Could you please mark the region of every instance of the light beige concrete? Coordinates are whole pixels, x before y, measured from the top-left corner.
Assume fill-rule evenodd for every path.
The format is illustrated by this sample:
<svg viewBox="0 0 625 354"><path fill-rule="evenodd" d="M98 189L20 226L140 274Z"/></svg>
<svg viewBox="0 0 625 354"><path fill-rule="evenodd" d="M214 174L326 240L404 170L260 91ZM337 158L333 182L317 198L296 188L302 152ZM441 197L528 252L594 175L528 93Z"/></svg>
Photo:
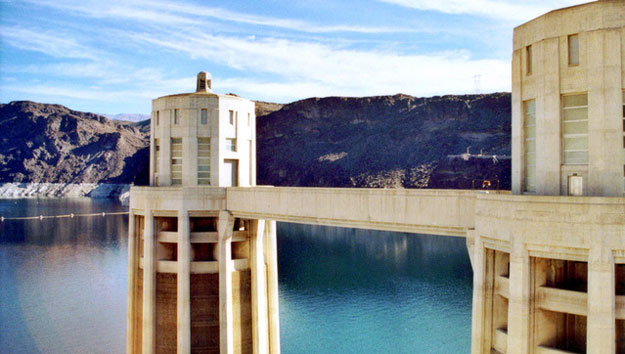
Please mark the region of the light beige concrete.
<svg viewBox="0 0 625 354"><path fill-rule="evenodd" d="M219 241L218 245L219 253L219 311L220 333L220 354L232 354L234 351L233 309L232 298L233 291L232 286L232 273L234 270L231 265L232 253L232 246L231 248L234 218L230 212L220 210L218 223Z"/></svg>
<svg viewBox="0 0 625 354"><path fill-rule="evenodd" d="M265 244L267 268L268 305L269 319L269 345L271 354L280 354L280 332L279 309L278 274L277 236L276 220L267 220L265 231Z"/></svg>
<svg viewBox="0 0 625 354"><path fill-rule="evenodd" d="M144 241L143 270L143 311L142 350L143 354L150 354L154 352L155 342L155 313L154 315L155 308L156 286L155 253L154 230L153 232L154 222L154 218L149 208L145 212Z"/></svg>
<svg viewBox="0 0 625 354"><path fill-rule="evenodd" d="M198 170L197 166L198 150L197 138L210 138L210 185L216 187L229 186L229 181L225 172L225 160L238 160L238 186L253 186L256 180L255 121L255 105L252 101L230 94L224 95L213 93L212 89L204 91L198 88L196 92L164 96L153 100L152 107L151 123L150 186L171 186L171 138L183 138L182 173L182 186L198 186ZM236 151L229 151L226 147L227 139L236 139ZM159 140L160 158L156 167L155 139ZM201 124L202 109L207 111L207 124ZM207 73L201 71L198 75L198 83L201 76L211 76ZM179 115L177 124L174 117L176 109ZM230 124L230 112L233 113L233 124Z"/></svg>
<svg viewBox="0 0 625 354"><path fill-rule="evenodd" d="M265 238L265 220L252 221L250 239L250 267L252 274L252 302L253 354L264 354L268 353L269 343L268 320L267 271L264 248Z"/></svg>
<svg viewBox="0 0 625 354"><path fill-rule="evenodd" d="M522 192L524 176L522 169L523 149L522 127L523 123L523 101L535 99L536 105L537 195L567 195L568 176L575 174L583 177L583 194L593 196L623 196L625 192L623 184L624 173L623 164L625 157L623 151L622 94L625 81L624 51L622 46L625 30L625 1L600 1L553 11L517 27L514 31L512 69L512 191L517 194ZM564 164L562 157L562 95L588 93L588 164ZM579 65L568 65L568 35L577 34L579 39ZM532 46L533 68L531 73L526 72L527 46Z"/></svg>
<svg viewBox="0 0 625 354"><path fill-rule="evenodd" d="M226 195L227 209L237 217L255 219L267 219L289 222L385 230L465 237L468 229L474 226L474 204L479 191L446 190L392 189L317 188L253 187L255 188L228 188Z"/></svg>
<svg viewBox="0 0 625 354"><path fill-rule="evenodd" d="M177 353L191 353L191 329L190 288L191 282L190 278L191 270L191 250L189 217L186 210L180 209L178 217L177 263Z"/></svg>
<svg viewBox="0 0 625 354"><path fill-rule="evenodd" d="M135 304L135 298L136 294L133 290L136 282L136 272L135 272L137 260L135 256L136 250L136 245L137 241L135 235L135 214L130 209L128 218L129 222L128 245L128 266L127 297L126 340L126 353L134 353L134 340L135 336L134 329Z"/></svg>

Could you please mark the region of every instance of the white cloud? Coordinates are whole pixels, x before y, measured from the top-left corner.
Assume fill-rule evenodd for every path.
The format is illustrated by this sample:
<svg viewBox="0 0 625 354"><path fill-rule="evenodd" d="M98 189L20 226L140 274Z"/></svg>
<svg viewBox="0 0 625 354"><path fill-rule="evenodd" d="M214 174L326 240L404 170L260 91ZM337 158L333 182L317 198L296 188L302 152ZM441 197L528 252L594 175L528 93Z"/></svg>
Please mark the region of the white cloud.
<svg viewBox="0 0 625 354"><path fill-rule="evenodd" d="M37 31L15 26L11 27L1 26L0 31L2 34L2 41L12 46L20 49L40 52L52 57L60 58L93 59L97 56L97 52L80 44L68 34L61 33L50 31Z"/></svg>
<svg viewBox="0 0 625 354"><path fill-rule="evenodd" d="M428 10L440 12L448 14L466 14L497 19L513 21L527 21L542 14L554 9L588 2L588 0L529 0L525 1L495 0L379 0L381 1L420 10Z"/></svg>
<svg viewBox="0 0 625 354"><path fill-rule="evenodd" d="M272 80L229 79L223 84L232 91L243 92L255 98L264 99L268 97L285 100L314 96L337 95L362 95L393 94L399 92L416 95L427 95L451 93L468 93L474 91L474 75L481 75L480 87L484 91L510 90L509 62L500 60L474 60L464 51L455 51L418 55L405 55L392 52L348 49L317 43L268 38L260 40L203 34L188 36L183 33L163 33L159 35L143 33L129 35L133 40L177 52L184 52L199 59L205 59L243 71L270 75ZM222 86L216 77L214 83L217 90Z"/></svg>
<svg viewBox="0 0 625 354"><path fill-rule="evenodd" d="M254 15L227 10L222 8L187 4L181 2L152 0L144 1L129 0L125 1L116 0L106 1L40 0L26 0L35 4L65 11L71 11L95 18L120 18L163 25L182 24L198 24L202 23L201 19L210 18L223 21L284 29L302 32L315 33L349 32L366 33L386 33L432 31L425 29L406 28L396 27L357 26L341 25L320 25L306 21Z"/></svg>

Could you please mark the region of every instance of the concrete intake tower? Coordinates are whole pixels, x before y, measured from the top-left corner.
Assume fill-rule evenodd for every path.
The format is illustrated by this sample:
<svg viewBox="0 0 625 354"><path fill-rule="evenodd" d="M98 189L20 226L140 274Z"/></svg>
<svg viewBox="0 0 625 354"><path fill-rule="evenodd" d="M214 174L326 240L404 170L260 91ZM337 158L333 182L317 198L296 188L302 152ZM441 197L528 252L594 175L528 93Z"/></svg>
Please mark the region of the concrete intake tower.
<svg viewBox="0 0 625 354"><path fill-rule="evenodd" d="M256 186L255 103L237 96L213 94L210 74L198 73L196 92L166 96L153 100L150 141L150 187L132 187L130 197L127 342L127 353L280 353L276 221L465 237L473 271L472 354L512 353L523 354L591 353L625 354L625 0L603 0L552 11L514 29L512 64L512 192L464 190L323 188L295 188Z"/></svg>

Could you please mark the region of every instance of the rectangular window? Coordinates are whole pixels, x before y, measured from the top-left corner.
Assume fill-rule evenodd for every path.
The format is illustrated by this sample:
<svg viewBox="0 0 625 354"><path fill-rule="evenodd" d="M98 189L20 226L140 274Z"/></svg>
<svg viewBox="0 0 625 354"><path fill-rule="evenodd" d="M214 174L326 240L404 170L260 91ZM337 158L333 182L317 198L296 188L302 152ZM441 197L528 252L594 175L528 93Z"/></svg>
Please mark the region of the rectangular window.
<svg viewBox="0 0 625 354"><path fill-rule="evenodd" d="M207 123L207 115L208 117L207 109L201 109L201 123L202 125L206 125Z"/></svg>
<svg viewBox="0 0 625 354"><path fill-rule="evenodd" d="M573 34L575 35L569 35L568 38L568 64L571 65L579 65L579 38L577 34Z"/></svg>
<svg viewBox="0 0 625 354"><path fill-rule="evenodd" d="M160 111L157 111L156 114L156 125L158 126L160 123Z"/></svg>
<svg viewBox="0 0 625 354"><path fill-rule="evenodd" d="M247 122L248 128L251 124L251 115L249 112L247 115Z"/></svg>
<svg viewBox="0 0 625 354"><path fill-rule="evenodd" d="M528 74L528 75L532 73L533 55L532 54L532 46L530 45L526 47L526 74Z"/></svg>
<svg viewBox="0 0 625 354"><path fill-rule="evenodd" d="M156 174L159 172L160 158L160 148L159 141L158 139L154 139L155 153L154 169L154 173Z"/></svg>
<svg viewBox="0 0 625 354"><path fill-rule="evenodd" d="M171 185L178 185L182 184L183 158L183 151L182 138L171 138Z"/></svg>
<svg viewBox="0 0 625 354"><path fill-rule="evenodd" d="M234 125L234 112L235 111L231 110L229 112L229 123L230 125Z"/></svg>
<svg viewBox="0 0 625 354"><path fill-rule="evenodd" d="M524 192L536 192L536 127L535 104L535 100L523 101L524 117L524 177L525 175L524 184Z"/></svg>
<svg viewBox="0 0 625 354"><path fill-rule="evenodd" d="M226 150L229 151L236 152L237 150L237 145L236 147L237 141L237 139L235 138L226 138Z"/></svg>
<svg viewBox="0 0 625 354"><path fill-rule="evenodd" d="M175 124L179 124L179 111L178 109L174 109L173 114L174 125Z"/></svg>
<svg viewBox="0 0 625 354"><path fill-rule="evenodd" d="M198 146L197 169L197 181L198 185L210 185L210 137L198 137Z"/></svg>
<svg viewBox="0 0 625 354"><path fill-rule="evenodd" d="M588 164L588 101L587 94L579 94L579 95L562 96L563 110L563 121L562 129L563 135L563 164Z"/></svg>

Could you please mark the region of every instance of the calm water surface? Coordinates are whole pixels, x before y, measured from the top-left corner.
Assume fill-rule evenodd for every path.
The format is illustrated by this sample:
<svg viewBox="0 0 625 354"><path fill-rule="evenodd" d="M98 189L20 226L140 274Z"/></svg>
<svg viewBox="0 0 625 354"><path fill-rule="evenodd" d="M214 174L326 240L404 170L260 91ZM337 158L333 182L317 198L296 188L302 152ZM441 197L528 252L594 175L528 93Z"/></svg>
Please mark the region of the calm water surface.
<svg viewBox="0 0 625 354"><path fill-rule="evenodd" d="M278 224L278 233L282 353L465 353L470 351L470 327L472 274L463 239L287 224ZM57 220L7 221L0 223L0 353L122 353L125 349L125 328L127 257L127 216L108 216ZM113 202L82 200L0 200L0 216L49 215L123 210L122 206Z"/></svg>

